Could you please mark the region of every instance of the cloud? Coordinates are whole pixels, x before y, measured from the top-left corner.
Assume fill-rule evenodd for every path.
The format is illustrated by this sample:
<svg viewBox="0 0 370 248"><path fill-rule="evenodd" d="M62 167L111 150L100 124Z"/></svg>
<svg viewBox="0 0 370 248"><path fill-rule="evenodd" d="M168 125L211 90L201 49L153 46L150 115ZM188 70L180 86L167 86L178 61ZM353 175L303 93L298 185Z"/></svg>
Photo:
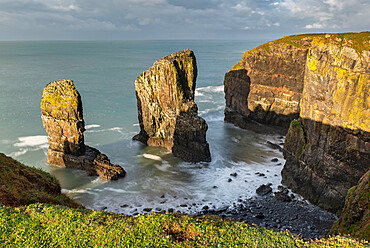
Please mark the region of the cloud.
<svg viewBox="0 0 370 248"><path fill-rule="evenodd" d="M315 24L309 24L304 27L306 29L322 29L324 27L323 24L317 23L313 23Z"/></svg>
<svg viewBox="0 0 370 248"><path fill-rule="evenodd" d="M104 38L108 39L115 38L150 39L166 39L170 38L187 39L249 37L248 34L257 33L262 35L300 33L304 32L308 29L317 29L328 32L352 31L369 29L369 23L366 21L370 15L370 2L366 0L223 0L109 0L102 1L98 0L0 0L0 39L10 39L14 36L18 39L36 38L55 39L59 37L75 39L93 38L97 39Z"/></svg>

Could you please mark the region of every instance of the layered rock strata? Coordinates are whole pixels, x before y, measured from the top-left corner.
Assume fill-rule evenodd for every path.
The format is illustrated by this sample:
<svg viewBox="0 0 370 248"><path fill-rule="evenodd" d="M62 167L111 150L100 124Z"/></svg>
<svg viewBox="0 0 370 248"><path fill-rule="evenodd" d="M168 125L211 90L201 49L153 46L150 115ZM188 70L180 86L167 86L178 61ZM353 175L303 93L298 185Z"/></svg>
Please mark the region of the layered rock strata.
<svg viewBox="0 0 370 248"><path fill-rule="evenodd" d="M332 212L336 212L342 208L348 189L355 185L358 181L370 168L370 100L369 96L370 88L370 32L355 34L333 34L315 38L307 56L305 71L304 87L301 99L299 120L292 122L285 140L284 151L286 163L282 172L283 183L313 203Z"/></svg>
<svg viewBox="0 0 370 248"><path fill-rule="evenodd" d="M112 165L106 155L102 154L96 149L91 147L85 146L83 133L85 130L84 125L83 114L81 97L72 80L59 80L48 84L44 89L42 96L41 103L42 121L45 129L48 135L48 140L49 144L47 162L50 164L86 170L89 175L93 176L97 175L106 180L114 180L125 175L125 171L118 165Z"/></svg>
<svg viewBox="0 0 370 248"><path fill-rule="evenodd" d="M226 73L224 84L226 102L225 115L225 121L230 122L242 128L250 128L249 122L255 122L265 124L278 126L288 129L290 121L291 121L299 116L299 103L303 88L305 61L307 53L314 35L296 35L285 37L265 44L246 52L243 56L242 60L232 68L230 72Z"/></svg>
<svg viewBox="0 0 370 248"><path fill-rule="evenodd" d="M198 116L197 111L197 106L194 101L194 95L196 83L197 72L196 59L193 52L188 49L167 56L155 62L153 66L143 73L136 79L135 83L138 111L138 116L141 132L133 138L151 146L161 146L166 148L171 151L176 156L188 162L211 161L209 146L206 139L206 132L208 127L204 119Z"/></svg>

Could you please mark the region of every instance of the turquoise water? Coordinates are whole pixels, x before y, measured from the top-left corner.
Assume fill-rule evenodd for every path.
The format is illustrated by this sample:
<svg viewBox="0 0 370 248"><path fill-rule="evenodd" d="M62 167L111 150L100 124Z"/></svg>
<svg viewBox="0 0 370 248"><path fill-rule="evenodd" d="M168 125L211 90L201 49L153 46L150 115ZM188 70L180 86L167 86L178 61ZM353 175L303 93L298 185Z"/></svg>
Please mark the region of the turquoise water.
<svg viewBox="0 0 370 248"><path fill-rule="evenodd" d="M105 206L110 211L130 214L141 211L144 207L167 207L180 208L180 204L188 204L210 202L215 205L229 204L241 195L251 196L260 184L270 182L276 187L281 181L280 172L283 166L270 162L271 158L278 158L280 163L285 164L281 153L270 149L266 145L267 140L279 143L284 140L278 135L263 135L239 129L223 122L224 99L223 86L224 73L240 60L245 51L257 46L264 42L238 41L122 41L76 42L72 41L50 42L21 42L0 42L0 151L28 165L43 169L55 175L61 183L64 192L89 208L98 209ZM169 54L187 48L193 49L197 58L198 70L196 97L200 115L205 118L209 126L207 137L211 150L212 162L205 164L193 164L185 163L174 157L164 149L156 147L147 147L131 140L132 136L139 132L134 85L137 76L152 65L154 61ZM87 177L84 171L51 166L46 163L47 139L40 117L40 100L43 89L48 82L64 78L73 80L82 97L86 127L85 138L86 144L96 147L109 156L112 162L121 164L127 171L127 177L113 182L106 182L94 177ZM232 172L237 172L238 176L227 182ZM255 177L256 172L266 173L266 177ZM197 210L197 205L188 210L189 212ZM127 203L130 207L122 208Z"/></svg>

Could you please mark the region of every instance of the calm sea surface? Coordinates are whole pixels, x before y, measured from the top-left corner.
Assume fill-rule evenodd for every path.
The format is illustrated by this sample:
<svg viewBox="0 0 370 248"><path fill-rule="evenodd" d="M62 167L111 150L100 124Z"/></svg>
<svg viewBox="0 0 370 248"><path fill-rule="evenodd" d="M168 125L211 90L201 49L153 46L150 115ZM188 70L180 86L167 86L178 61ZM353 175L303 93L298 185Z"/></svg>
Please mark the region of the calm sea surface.
<svg viewBox="0 0 370 248"><path fill-rule="evenodd" d="M87 207L97 209L104 207L109 211L131 214L142 211L145 207L162 208L174 208L190 212L198 210L204 202L211 203L215 206L227 205L241 196L252 196L259 184L271 182L275 188L281 181L280 172L284 163L281 153L270 149L265 145L268 140L277 143L284 142L279 135L263 135L240 129L223 122L224 99L223 86L224 74L242 58L243 52L264 43L248 41L131 41L77 42L71 41L49 42L25 42L0 42L0 151L28 165L48 171L58 178L65 193ZM212 162L205 164L193 164L185 163L174 157L164 149L156 147L146 147L130 139L139 131L134 84L136 77L151 66L157 59L186 48L192 49L197 57L198 71L196 98L200 115L205 118L209 126L207 136L212 156ZM82 97L86 127L85 138L86 144L97 148L108 155L112 162L121 164L127 172L127 176L117 181L108 182L92 177L87 177L83 171L52 166L46 163L47 137L41 122L40 105L42 91L47 83L59 79L73 79ZM281 165L271 162L271 158L278 158ZM265 173L266 177L256 177L255 172ZM180 204L194 205L199 204L189 209ZM237 177L229 176L236 171ZM126 203L129 207L120 207Z"/></svg>

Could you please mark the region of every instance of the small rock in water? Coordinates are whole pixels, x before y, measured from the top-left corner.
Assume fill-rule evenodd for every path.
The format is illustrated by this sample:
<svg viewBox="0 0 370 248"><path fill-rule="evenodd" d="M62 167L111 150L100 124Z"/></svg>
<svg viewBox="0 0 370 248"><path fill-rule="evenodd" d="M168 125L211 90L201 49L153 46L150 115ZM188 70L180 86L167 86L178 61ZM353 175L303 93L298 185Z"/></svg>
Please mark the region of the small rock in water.
<svg viewBox="0 0 370 248"><path fill-rule="evenodd" d="M187 204L181 204L180 207L187 207Z"/></svg>
<svg viewBox="0 0 370 248"><path fill-rule="evenodd" d="M144 208L143 210L144 212L148 212L152 211L152 208Z"/></svg>
<svg viewBox="0 0 370 248"><path fill-rule="evenodd" d="M173 208L169 208L168 211L169 213L173 213L174 211L174 209Z"/></svg>
<svg viewBox="0 0 370 248"><path fill-rule="evenodd" d="M272 161L270 162L276 162L280 161L276 158L274 158L270 160Z"/></svg>
<svg viewBox="0 0 370 248"><path fill-rule="evenodd" d="M125 204L120 206L121 208L125 208L129 206L128 204Z"/></svg>
<svg viewBox="0 0 370 248"><path fill-rule="evenodd" d="M219 187L217 187L217 186L213 186L214 189Z"/></svg>
<svg viewBox="0 0 370 248"><path fill-rule="evenodd" d="M236 171L235 173L231 173L230 176L236 177L237 175Z"/></svg>
<svg viewBox="0 0 370 248"><path fill-rule="evenodd" d="M280 146L269 141L267 141L268 148L269 147L273 149L278 150L282 152L283 150Z"/></svg>
<svg viewBox="0 0 370 248"><path fill-rule="evenodd" d="M165 195L163 195L159 198L165 198Z"/></svg>
<svg viewBox="0 0 370 248"><path fill-rule="evenodd" d="M228 182L231 182L233 180L230 178L229 177Z"/></svg>

